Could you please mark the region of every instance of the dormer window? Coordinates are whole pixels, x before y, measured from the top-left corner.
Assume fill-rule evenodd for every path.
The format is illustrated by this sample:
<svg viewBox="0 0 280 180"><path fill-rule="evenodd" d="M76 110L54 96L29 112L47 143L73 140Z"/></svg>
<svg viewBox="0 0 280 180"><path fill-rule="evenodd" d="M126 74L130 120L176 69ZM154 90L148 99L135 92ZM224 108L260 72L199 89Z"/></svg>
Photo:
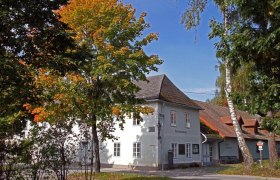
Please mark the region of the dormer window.
<svg viewBox="0 0 280 180"><path fill-rule="evenodd" d="M233 126L233 123L231 119L231 116L223 116L225 117L221 117L220 120L227 125L232 126ZM243 120L241 116L237 116L237 120L240 126L241 128L244 123Z"/></svg>
<svg viewBox="0 0 280 180"><path fill-rule="evenodd" d="M244 126L248 132L252 134L256 134L258 131L259 124L257 120L255 119L245 119L244 122L243 128Z"/></svg>
<svg viewBox="0 0 280 180"><path fill-rule="evenodd" d="M170 111L170 122L171 126L176 126L176 111L172 111L174 110Z"/></svg>

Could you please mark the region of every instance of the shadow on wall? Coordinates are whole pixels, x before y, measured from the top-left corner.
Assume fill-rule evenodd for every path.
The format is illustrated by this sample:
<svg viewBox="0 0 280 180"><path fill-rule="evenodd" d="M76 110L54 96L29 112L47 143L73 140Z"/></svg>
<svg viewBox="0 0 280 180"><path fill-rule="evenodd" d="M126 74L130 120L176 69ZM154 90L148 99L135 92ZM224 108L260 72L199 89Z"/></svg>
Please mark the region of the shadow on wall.
<svg viewBox="0 0 280 180"><path fill-rule="evenodd" d="M133 155L133 160L132 167L142 166L151 167L157 167L158 163L158 145L157 132L158 134L157 117L155 112L152 114L148 115L144 115L143 117L144 121L140 122L139 128L141 128L141 135L136 135L136 141L132 144L133 152L132 157Z"/></svg>
<svg viewBox="0 0 280 180"><path fill-rule="evenodd" d="M82 131L92 132L90 128L86 129L85 127L81 127L85 129L80 130L80 138L79 149L78 154L76 160L75 167L83 170L86 169L90 169L90 167L92 156L92 149L94 149L91 142L91 136L88 132L87 136L86 133ZM100 142L100 147L99 151L100 155L100 159L105 153L109 160L112 156L111 154L110 156L108 149L106 149L106 143ZM95 162L95 156L93 153L93 165Z"/></svg>
<svg viewBox="0 0 280 180"><path fill-rule="evenodd" d="M115 163L114 159L112 162L113 156L113 154L110 154L107 144L108 144L107 142L103 142L101 143L100 144L100 160L102 165L100 166L103 167L113 167L113 166Z"/></svg>
<svg viewBox="0 0 280 180"><path fill-rule="evenodd" d="M134 124L132 119L126 119L123 131L118 129L113 133L119 138L115 141L109 140L103 142L102 149L100 150L100 154L102 165L102 167L118 167L119 164L124 168L134 168L139 166L146 167L156 167L158 162L157 161L157 154L158 150L157 145L157 118L156 113L147 115L143 115L143 122L138 122L134 121ZM120 154L116 156L119 152Z"/></svg>

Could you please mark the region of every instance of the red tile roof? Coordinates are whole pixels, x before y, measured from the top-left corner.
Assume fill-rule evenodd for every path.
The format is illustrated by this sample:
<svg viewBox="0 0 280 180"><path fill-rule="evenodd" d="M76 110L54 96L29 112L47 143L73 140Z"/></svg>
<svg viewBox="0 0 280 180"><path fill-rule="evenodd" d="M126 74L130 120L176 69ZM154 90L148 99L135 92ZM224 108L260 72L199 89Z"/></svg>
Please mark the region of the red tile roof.
<svg viewBox="0 0 280 180"><path fill-rule="evenodd" d="M255 127L255 126L259 127L259 123L257 119L245 119L245 121L246 123L242 126L247 127Z"/></svg>
<svg viewBox="0 0 280 180"><path fill-rule="evenodd" d="M227 107L219 106L204 102L198 101L194 102L204 109L200 111L200 120L206 125L212 129L218 132L221 137L236 137L235 131L234 130L232 126L230 126L232 123L230 117L229 111ZM252 127L252 125L260 126L259 125L259 124L256 117L246 112L237 110L236 113L240 122L242 119L244 123L242 126L242 129L244 137L244 138L251 139L261 139L266 140L267 138L267 134L262 131L257 132L259 133L254 134L250 132L247 128Z"/></svg>
<svg viewBox="0 0 280 180"><path fill-rule="evenodd" d="M233 124L231 118L229 114L228 116L224 116L219 119L224 123L228 125L232 125ZM240 125L243 125L244 123L244 122L241 116L237 115L237 119Z"/></svg>

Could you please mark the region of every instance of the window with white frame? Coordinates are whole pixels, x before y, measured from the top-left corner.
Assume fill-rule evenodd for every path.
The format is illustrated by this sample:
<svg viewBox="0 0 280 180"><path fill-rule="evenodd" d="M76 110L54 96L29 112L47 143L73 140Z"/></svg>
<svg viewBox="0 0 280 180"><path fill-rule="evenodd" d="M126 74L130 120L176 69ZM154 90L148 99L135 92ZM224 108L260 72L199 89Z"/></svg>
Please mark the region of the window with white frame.
<svg viewBox="0 0 280 180"><path fill-rule="evenodd" d="M141 143L140 142L136 142L134 143L133 144L133 157L136 158L141 158Z"/></svg>
<svg viewBox="0 0 280 180"><path fill-rule="evenodd" d="M171 146L171 147L173 154L173 158L177 158L177 148L178 150L177 145L176 143L172 143Z"/></svg>
<svg viewBox="0 0 280 180"><path fill-rule="evenodd" d="M189 113L185 113L185 116L186 128L190 128L191 127L190 120L190 114Z"/></svg>
<svg viewBox="0 0 280 180"><path fill-rule="evenodd" d="M186 143L186 156L187 158L191 158L191 144L190 143Z"/></svg>
<svg viewBox="0 0 280 180"><path fill-rule="evenodd" d="M171 126L176 126L176 111L170 111L170 122Z"/></svg>
<svg viewBox="0 0 280 180"><path fill-rule="evenodd" d="M114 156L119 157L120 155L120 144L121 143L117 142L115 143L114 144Z"/></svg>
<svg viewBox="0 0 280 180"><path fill-rule="evenodd" d="M133 125L140 125L140 120L135 118L133 120Z"/></svg>

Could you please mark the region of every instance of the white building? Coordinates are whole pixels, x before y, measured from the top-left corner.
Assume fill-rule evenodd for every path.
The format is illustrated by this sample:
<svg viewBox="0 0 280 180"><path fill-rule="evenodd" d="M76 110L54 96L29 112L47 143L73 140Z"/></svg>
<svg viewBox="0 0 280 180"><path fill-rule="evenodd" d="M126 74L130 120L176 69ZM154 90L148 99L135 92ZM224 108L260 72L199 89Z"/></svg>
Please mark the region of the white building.
<svg viewBox="0 0 280 180"><path fill-rule="evenodd" d="M124 130L120 130L117 126L114 135L119 139L114 141L108 140L103 143L103 148L100 152L101 161L102 165L129 167L153 167L161 169L170 166L173 162L174 166L183 165L199 165L201 162L201 141L200 130L199 111L201 108L176 87L165 75L148 77L149 82L143 81L136 83L141 89L137 96L137 97L146 99L146 105L150 106L154 108L154 113L152 114L143 116L143 122L138 122L128 118L124 126ZM172 153L169 152L173 152L173 157L171 157Z"/></svg>

